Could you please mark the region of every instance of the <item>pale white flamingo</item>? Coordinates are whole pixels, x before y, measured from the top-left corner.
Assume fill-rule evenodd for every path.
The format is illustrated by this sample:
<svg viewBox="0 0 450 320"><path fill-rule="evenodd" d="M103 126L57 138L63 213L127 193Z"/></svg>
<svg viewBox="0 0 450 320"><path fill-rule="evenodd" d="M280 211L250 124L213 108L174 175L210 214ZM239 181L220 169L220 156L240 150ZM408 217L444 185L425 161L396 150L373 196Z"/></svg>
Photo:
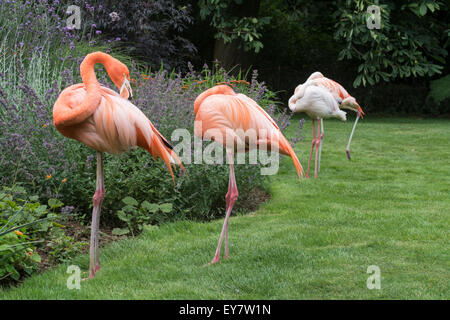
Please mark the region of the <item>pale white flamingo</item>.
<svg viewBox="0 0 450 320"><path fill-rule="evenodd" d="M350 95L339 83L325 77L319 72L313 72L306 82L297 86L288 103L290 109L294 112L304 112L312 118L313 130L313 138L306 177L309 178L309 171L310 163L314 146L316 147L315 170L315 177L317 178L320 167L321 153L324 136L323 118L337 118L346 122L346 113L339 108L357 111L357 116L347 145L346 152L349 159L351 159L350 152L350 146L353 134L357 123L360 116L365 115L355 98ZM318 122L317 138L314 123L316 118Z"/></svg>

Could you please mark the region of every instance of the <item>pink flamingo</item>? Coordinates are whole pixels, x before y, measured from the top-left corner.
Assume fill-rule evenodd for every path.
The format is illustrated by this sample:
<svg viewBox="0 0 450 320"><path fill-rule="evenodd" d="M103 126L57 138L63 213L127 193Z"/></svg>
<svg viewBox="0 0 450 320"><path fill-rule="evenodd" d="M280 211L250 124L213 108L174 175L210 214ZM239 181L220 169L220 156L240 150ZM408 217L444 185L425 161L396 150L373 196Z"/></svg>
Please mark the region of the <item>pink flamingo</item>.
<svg viewBox="0 0 450 320"><path fill-rule="evenodd" d="M105 193L103 169L103 152L114 154L126 152L132 147L138 146L149 152L155 159L159 157L163 159L171 174L174 181L171 163L178 163L184 171L184 168L168 142L156 129L144 113L126 99L132 96L132 91L129 81L130 77L128 68L118 60L107 54L100 52L94 52L86 56L80 66L80 72L83 83L72 85L62 91L55 103L53 109L53 122L58 131L66 137L77 140L97 151L97 173L96 190L93 197L93 207L91 229L89 278L93 278L100 267L98 244L99 238L98 234L101 208ZM94 67L96 63L103 64L110 78L120 90L120 95L113 91L100 85L95 76Z"/></svg>
<svg viewBox="0 0 450 320"><path fill-rule="evenodd" d="M205 91L197 97L194 103L194 112L196 116L194 132L196 136L207 140L211 139L221 144L226 148L227 158L230 167L229 174L229 187L226 197L226 214L215 255L210 264L218 262L220 258L220 251L224 235L225 235L225 259L229 257L228 240L228 221L235 202L238 197L238 191L235 178L234 167L234 152L245 152L257 148L266 147L271 150L277 150L281 153L291 157L299 177L303 175L303 169L294 151L281 132L279 128L269 115L252 99L242 94L236 94L228 85L218 85ZM247 132L251 131L256 134L248 140L240 138L239 129Z"/></svg>

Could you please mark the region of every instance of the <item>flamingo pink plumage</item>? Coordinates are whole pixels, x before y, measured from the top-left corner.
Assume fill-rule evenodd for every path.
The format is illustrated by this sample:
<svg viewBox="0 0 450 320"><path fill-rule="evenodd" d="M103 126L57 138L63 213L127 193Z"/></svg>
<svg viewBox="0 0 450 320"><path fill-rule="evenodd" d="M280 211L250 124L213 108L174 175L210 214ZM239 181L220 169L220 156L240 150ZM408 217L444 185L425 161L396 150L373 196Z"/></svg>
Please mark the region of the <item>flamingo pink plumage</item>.
<svg viewBox="0 0 450 320"><path fill-rule="evenodd" d="M101 52L94 52L86 56L80 66L80 71L83 83L70 86L62 91L55 103L53 109L53 122L58 131L66 137L77 140L97 151L97 176L96 189L93 199L93 208L91 229L90 260L89 278L93 278L100 267L98 247L98 235L101 207L105 192L103 173L103 152L118 154L129 151L130 147L140 147L148 151L155 159L159 157L164 160L174 180L171 164L176 162L184 170L183 166L167 140L159 133L144 113L126 99L133 94L129 82L129 70L123 63L109 55ZM120 90L120 95L113 91L100 85L95 76L94 67L95 63L102 63L111 79Z"/></svg>
<svg viewBox="0 0 450 320"><path fill-rule="evenodd" d="M194 103L194 111L196 116L194 132L196 136L205 139L211 139L223 145L226 149L228 162L230 167L229 182L229 187L226 197L226 214L215 255L211 263L219 262L222 242L225 234L225 259L229 256L228 241L228 221L234 204L238 196L234 170L234 153L248 151L255 148L266 147L270 150L277 150L281 153L291 157L299 177L303 175L303 169L294 151L274 121L255 101L243 94L237 94L228 85L218 85L205 91L197 97ZM253 139L242 139L239 133L240 129L244 132L254 131Z"/></svg>

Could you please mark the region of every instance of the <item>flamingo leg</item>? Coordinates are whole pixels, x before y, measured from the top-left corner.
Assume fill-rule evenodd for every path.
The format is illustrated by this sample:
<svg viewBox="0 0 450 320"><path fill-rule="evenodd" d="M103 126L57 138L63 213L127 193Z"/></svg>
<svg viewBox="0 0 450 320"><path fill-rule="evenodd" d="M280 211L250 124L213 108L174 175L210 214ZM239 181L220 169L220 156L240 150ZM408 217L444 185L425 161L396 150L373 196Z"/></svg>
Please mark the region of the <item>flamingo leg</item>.
<svg viewBox="0 0 450 320"><path fill-rule="evenodd" d="M315 173L314 177L317 178L318 176L318 154L320 141L320 125L321 119L319 118L316 120L318 121L317 128L317 135L315 141L315 148L316 146L315 153Z"/></svg>
<svg viewBox="0 0 450 320"><path fill-rule="evenodd" d="M361 115L361 114L358 110L357 114L357 118L356 116L355 122L352 129L346 149L346 153L349 160L351 160L350 150L350 146L353 135L358 121Z"/></svg>
<svg viewBox="0 0 450 320"><path fill-rule="evenodd" d="M228 259L229 254L228 239L228 220L225 227L225 259ZM230 173L229 178L229 189L232 182L232 177ZM228 208L228 199L226 199L227 203L226 201L227 205L226 205Z"/></svg>
<svg viewBox="0 0 450 320"><path fill-rule="evenodd" d="M103 166L103 156L101 152L97 152L97 171L96 186L96 190L93 197L93 207L91 227L90 252L90 259L89 278L94 278L96 271L100 270L99 251L98 247L99 237L99 224L100 220L101 208L105 193L104 181Z"/></svg>
<svg viewBox="0 0 450 320"><path fill-rule="evenodd" d="M319 151L318 168L318 172L320 173L321 156L323 140L324 140L324 131L323 120L322 118L320 123L321 127L321 131L320 140Z"/></svg>
<svg viewBox="0 0 450 320"><path fill-rule="evenodd" d="M315 133L315 120L313 117L312 122L312 124L313 136L311 148L310 154L308 162L308 166L306 176L306 178L309 178L310 164L311 162L312 154L315 143L316 138Z"/></svg>
<svg viewBox="0 0 450 320"><path fill-rule="evenodd" d="M225 233L225 259L228 259L229 255L228 237L228 221L226 226Z"/></svg>
<svg viewBox="0 0 450 320"><path fill-rule="evenodd" d="M235 178L234 167L234 157L232 151L227 151L227 156L229 160L230 170L229 188L225 198L226 198L226 214L219 240L215 255L210 264L217 263L220 259L220 251L224 236L225 234L225 258L228 258L228 221L234 204L238 197L238 191Z"/></svg>

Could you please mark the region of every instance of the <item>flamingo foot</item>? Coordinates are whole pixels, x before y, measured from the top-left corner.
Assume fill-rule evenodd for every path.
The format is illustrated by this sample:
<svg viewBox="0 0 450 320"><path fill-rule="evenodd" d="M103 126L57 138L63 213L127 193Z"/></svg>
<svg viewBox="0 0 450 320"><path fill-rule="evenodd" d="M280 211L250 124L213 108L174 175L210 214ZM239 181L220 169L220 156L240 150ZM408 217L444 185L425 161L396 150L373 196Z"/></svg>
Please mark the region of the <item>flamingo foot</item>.
<svg viewBox="0 0 450 320"><path fill-rule="evenodd" d="M219 256L217 256L219 255L215 256L211 262L208 264L213 264L219 262L220 260Z"/></svg>
<svg viewBox="0 0 450 320"><path fill-rule="evenodd" d="M203 265L203 267L205 267L216 263L220 261L220 257L219 254L216 254L212 260L212 261L208 263Z"/></svg>
<svg viewBox="0 0 450 320"><path fill-rule="evenodd" d="M96 271L95 270L91 270L90 269L88 278L84 278L82 279L83 281L93 279L95 276Z"/></svg>

